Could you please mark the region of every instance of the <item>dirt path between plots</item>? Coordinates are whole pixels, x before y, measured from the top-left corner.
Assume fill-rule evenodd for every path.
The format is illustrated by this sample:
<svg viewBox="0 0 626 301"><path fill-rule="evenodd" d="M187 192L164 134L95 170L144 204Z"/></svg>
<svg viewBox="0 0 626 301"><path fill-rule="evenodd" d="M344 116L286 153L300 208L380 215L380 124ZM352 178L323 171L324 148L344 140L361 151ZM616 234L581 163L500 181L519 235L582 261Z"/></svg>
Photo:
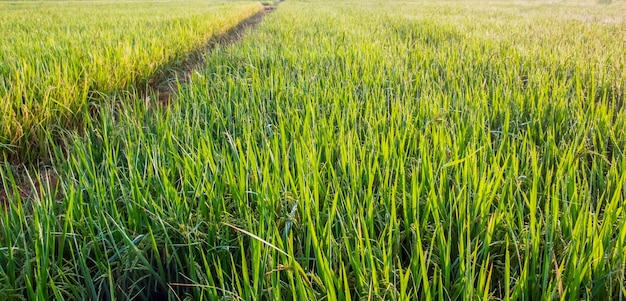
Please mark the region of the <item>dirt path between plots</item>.
<svg viewBox="0 0 626 301"><path fill-rule="evenodd" d="M206 44L198 48L185 56L182 61L177 67L167 69L167 71L157 72L157 75L149 82L147 91L143 94L149 101L152 94L157 96L156 102L163 106L168 106L171 102L178 89L178 84L184 84L189 82L193 71L199 70L206 63L205 58L205 54L209 53L217 46L228 46L240 40L247 29L254 28L262 21L267 14L273 12L276 7L274 6L264 5L264 9L258 13L244 20L234 27L230 29L225 33L213 38Z"/></svg>
<svg viewBox="0 0 626 301"><path fill-rule="evenodd" d="M265 5L262 11L244 20L224 33L216 36L200 47L187 54L182 58L176 58L172 63L164 65L149 82L146 90L141 93L145 99L162 106L168 106L174 97L180 84L188 83L193 72L200 69L206 63L205 54L209 53L217 46L228 46L240 40L246 31L257 26L267 14L272 12L277 7ZM58 191L59 176L50 167L40 168L38 172L42 183L32 183L37 179L30 179L29 174L33 176L34 172L28 173L23 164L12 164L15 176L20 178L16 180L17 191L10 187L6 187L0 178L0 208L8 208L16 192L22 200L30 199L40 194L40 187L49 187L54 191ZM62 199L62 195L56 194L56 200ZM156 100L150 100L150 96L156 96Z"/></svg>

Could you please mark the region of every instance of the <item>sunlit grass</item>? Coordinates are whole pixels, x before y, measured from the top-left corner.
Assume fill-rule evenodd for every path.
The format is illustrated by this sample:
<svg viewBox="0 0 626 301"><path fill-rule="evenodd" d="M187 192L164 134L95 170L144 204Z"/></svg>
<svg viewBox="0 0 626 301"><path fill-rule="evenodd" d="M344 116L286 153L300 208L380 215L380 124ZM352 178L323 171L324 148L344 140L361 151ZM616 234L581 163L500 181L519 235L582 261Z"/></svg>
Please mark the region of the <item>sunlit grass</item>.
<svg viewBox="0 0 626 301"><path fill-rule="evenodd" d="M246 18L261 10L261 4L252 2L180 1L152 2L147 1L47 2L2 2L3 8L0 13L0 108L0 152L25 159L47 155L47 141L58 136L58 128L67 129L81 128L89 114L107 95L144 87L160 68L176 65L174 60L193 49L207 42L211 37L224 32Z"/></svg>
<svg viewBox="0 0 626 301"><path fill-rule="evenodd" d="M608 16L622 21L623 4L555 3L444 2L313 2L287 1L239 43L227 49L219 47L206 57L207 66L182 87L170 108L147 108L144 100L128 99L122 110L100 109L99 122L89 126L86 137L74 137L69 155L55 154L53 164L62 182L55 193L45 186L39 197L14 200L0 218L0 294L35 298L122 299L297 300L432 300L552 300L618 300L626 295L624 205L626 182L624 87L624 24L601 21ZM1 175L8 187L18 186L7 167ZM566 17L578 13L591 17L580 20ZM33 185L43 182L40 175L31 175Z"/></svg>

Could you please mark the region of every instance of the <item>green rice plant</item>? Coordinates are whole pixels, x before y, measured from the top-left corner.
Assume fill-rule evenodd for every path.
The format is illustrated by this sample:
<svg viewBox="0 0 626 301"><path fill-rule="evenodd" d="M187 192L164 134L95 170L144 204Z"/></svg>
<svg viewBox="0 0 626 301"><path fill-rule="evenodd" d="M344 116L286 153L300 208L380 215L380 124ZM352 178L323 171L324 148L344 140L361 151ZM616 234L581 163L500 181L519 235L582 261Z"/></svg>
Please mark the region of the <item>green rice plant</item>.
<svg viewBox="0 0 626 301"><path fill-rule="evenodd" d="M1 169L4 187L11 187L13 201L1 217L0 290L8 298L50 299L327 300L467 300L620 300L626 295L624 205L626 182L624 87L625 56L618 54L626 36L621 2L600 6L595 3L412 2L286 1L244 40L228 48L217 46L206 58L207 66L180 87L170 108L154 107L128 93L117 107L106 103L82 136L71 136L67 155L55 147L52 163L61 183L56 189L35 172L27 182L42 186L35 198L20 198L17 180L8 166Z"/></svg>
<svg viewBox="0 0 626 301"><path fill-rule="evenodd" d="M210 38L225 32L244 19L262 10L261 4L247 2L231 3L198 1L134 2L120 1L74 2L55 1L51 2L6 2L0 14L0 30L2 37L0 48L0 113L3 117L0 121L0 149L2 153L25 159L47 156L46 135L56 136L64 129L80 129L84 127L85 121L105 96L138 88L145 90L149 80L164 68L177 67L176 60L188 52L206 43Z"/></svg>

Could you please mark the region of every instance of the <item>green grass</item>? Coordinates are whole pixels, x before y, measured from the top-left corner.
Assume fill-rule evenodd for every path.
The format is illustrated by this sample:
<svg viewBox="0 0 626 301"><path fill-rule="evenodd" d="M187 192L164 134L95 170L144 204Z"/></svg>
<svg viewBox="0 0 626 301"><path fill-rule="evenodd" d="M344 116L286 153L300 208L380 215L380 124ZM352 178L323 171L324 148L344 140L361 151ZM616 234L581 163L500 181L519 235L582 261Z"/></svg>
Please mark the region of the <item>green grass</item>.
<svg viewBox="0 0 626 301"><path fill-rule="evenodd" d="M0 2L0 31L2 38L0 45L0 116L0 154L27 159L46 157L48 152L47 141L55 140L63 130L83 128L90 113L107 97L137 88L144 89L150 78L163 68L176 67L176 59L259 11L261 7L260 3L201 1L170 1L160 2L140 1L20 2Z"/></svg>
<svg viewBox="0 0 626 301"><path fill-rule="evenodd" d="M14 199L0 218L0 298L61 299L316 300L450 300L621 300L626 296L626 231L624 207L626 184L626 113L625 109L624 4L521 2L313 2L287 0L252 33L230 48L218 48L207 56L207 66L182 86L171 108L148 108L143 100L128 98L121 107L108 103L83 137L72 136L67 156L57 147L52 166L62 182L54 189L36 173L29 174L33 185L43 185L35 198L21 199L16 186L18 175L7 166L0 169L5 187L14 187Z"/></svg>

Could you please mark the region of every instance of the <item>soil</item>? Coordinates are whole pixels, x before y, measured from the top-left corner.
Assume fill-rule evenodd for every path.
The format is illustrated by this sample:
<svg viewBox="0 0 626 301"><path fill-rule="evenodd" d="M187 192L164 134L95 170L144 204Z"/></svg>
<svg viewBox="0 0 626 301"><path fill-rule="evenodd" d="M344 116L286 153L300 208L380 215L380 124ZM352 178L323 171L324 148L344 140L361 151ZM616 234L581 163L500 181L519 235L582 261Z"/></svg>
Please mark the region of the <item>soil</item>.
<svg viewBox="0 0 626 301"><path fill-rule="evenodd" d="M18 181L17 188L20 199L25 200L41 195L41 187L49 187L53 191L57 191L59 183L59 179L52 169L41 169L39 173L41 181L39 182L33 178L34 183L33 184L28 180L21 179ZM11 199L14 199L13 192L11 189L7 190L0 181L0 208L9 208ZM16 173L22 174L26 174L26 171L17 169ZM57 195L57 199L61 199L62 195Z"/></svg>

